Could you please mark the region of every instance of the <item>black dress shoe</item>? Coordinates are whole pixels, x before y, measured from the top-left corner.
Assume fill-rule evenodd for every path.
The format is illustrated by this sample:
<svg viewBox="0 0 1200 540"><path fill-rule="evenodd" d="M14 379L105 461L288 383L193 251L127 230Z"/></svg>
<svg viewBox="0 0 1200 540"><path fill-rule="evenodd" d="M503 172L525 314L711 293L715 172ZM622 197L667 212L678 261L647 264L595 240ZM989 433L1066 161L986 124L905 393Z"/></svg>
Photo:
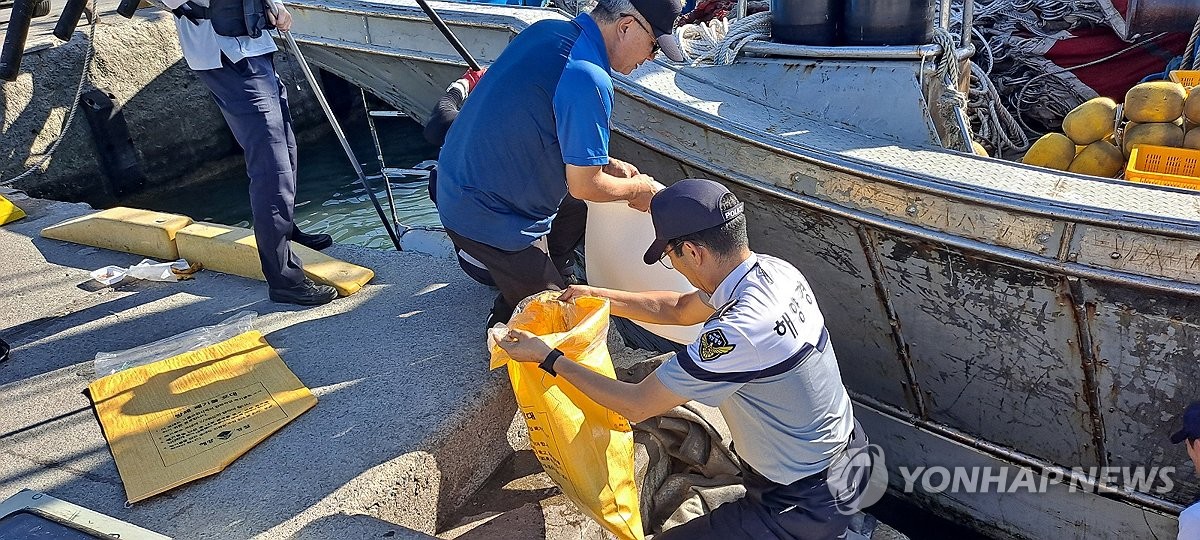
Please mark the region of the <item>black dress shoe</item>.
<svg viewBox="0 0 1200 540"><path fill-rule="evenodd" d="M294 228L291 240L311 249L319 251L323 250L333 245L333 240L330 234L311 234L302 232L298 228Z"/></svg>
<svg viewBox="0 0 1200 540"><path fill-rule="evenodd" d="M337 297L337 292L334 287L327 285L318 285L306 278L301 284L290 288L278 289L269 289L269 296L272 301L279 303L287 303L306 306L322 305L330 302Z"/></svg>

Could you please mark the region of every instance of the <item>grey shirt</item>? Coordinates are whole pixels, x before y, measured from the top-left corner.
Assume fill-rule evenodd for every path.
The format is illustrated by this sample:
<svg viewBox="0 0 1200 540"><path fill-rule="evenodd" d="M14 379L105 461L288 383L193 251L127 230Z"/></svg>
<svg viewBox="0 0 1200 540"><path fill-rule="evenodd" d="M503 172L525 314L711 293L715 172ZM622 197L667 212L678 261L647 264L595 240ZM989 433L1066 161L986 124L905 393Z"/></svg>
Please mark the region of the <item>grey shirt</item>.
<svg viewBox="0 0 1200 540"><path fill-rule="evenodd" d="M854 424L851 405L821 313L804 276L791 264L770 256L754 254L727 276L711 295L711 305L720 307L705 324L701 336L682 353L666 361L655 372L662 384L680 396L719 408L728 425L739 457L765 477L783 485L825 470L834 456L847 446Z"/></svg>
<svg viewBox="0 0 1200 540"><path fill-rule="evenodd" d="M209 20L199 20L197 24L184 17L176 17L176 25L183 55L192 70L208 70L222 67L221 55L224 54L231 62L235 63L247 57L259 56L277 51L277 45L266 31L259 38L221 36L215 32ZM171 10L183 5L187 0L161 0ZM197 4L208 7L209 0L191 0Z"/></svg>

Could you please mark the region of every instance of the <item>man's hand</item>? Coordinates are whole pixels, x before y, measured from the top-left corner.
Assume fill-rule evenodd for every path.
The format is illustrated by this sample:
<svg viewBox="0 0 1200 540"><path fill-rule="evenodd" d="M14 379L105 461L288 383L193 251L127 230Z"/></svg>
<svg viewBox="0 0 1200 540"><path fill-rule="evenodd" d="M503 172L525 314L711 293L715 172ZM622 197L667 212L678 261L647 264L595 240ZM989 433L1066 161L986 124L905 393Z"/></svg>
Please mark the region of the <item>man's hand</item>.
<svg viewBox="0 0 1200 540"><path fill-rule="evenodd" d="M633 196L628 199L627 203L630 207L643 212L648 212L650 209L650 202L654 194L664 187L650 176L643 174L638 174L630 179L642 184Z"/></svg>
<svg viewBox="0 0 1200 540"><path fill-rule="evenodd" d="M558 300L562 302L570 302L583 296L599 297L603 298L604 296L598 288L584 285L571 285L559 295Z"/></svg>
<svg viewBox="0 0 1200 540"><path fill-rule="evenodd" d="M603 167L603 172L612 176L623 178L633 178L641 173L636 167L629 163L610 157L610 162Z"/></svg>
<svg viewBox="0 0 1200 540"><path fill-rule="evenodd" d="M280 31L285 32L289 31L292 25L293 21L292 17L282 3L273 3L273 8L267 12L268 21Z"/></svg>
<svg viewBox="0 0 1200 540"><path fill-rule="evenodd" d="M517 329L513 329L496 344L513 359L517 361L539 363L545 359L552 349L536 336L528 332Z"/></svg>

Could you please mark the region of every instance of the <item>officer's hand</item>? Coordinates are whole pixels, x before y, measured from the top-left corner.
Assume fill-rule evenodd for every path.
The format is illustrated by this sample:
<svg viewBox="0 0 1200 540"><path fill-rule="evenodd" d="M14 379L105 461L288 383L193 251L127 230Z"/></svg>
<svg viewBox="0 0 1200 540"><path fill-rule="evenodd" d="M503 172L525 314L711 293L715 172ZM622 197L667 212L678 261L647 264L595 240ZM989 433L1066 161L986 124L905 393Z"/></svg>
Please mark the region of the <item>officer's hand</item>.
<svg viewBox="0 0 1200 540"><path fill-rule="evenodd" d="M650 203L651 199L656 192L664 187L648 175L642 174L638 174L630 180L642 182L636 194L628 200L628 206L643 212L648 212L650 208Z"/></svg>
<svg viewBox="0 0 1200 540"><path fill-rule="evenodd" d="M275 2L273 12L269 11L267 14L269 22L280 31L284 32L289 31L292 25L293 21L292 17L285 7L281 4Z"/></svg>
<svg viewBox="0 0 1200 540"><path fill-rule="evenodd" d="M508 334L498 341L497 345L505 351L512 359L523 362L542 362L552 349L536 336L523 330L511 329Z"/></svg>
<svg viewBox="0 0 1200 540"><path fill-rule="evenodd" d="M609 163L603 167L603 172L612 176L623 178L631 178L636 176L641 173L636 167L629 163L611 157Z"/></svg>
<svg viewBox="0 0 1200 540"><path fill-rule="evenodd" d="M575 299L586 296L603 297L595 287L593 287L582 285L571 285L559 295L558 300L562 302L569 302Z"/></svg>

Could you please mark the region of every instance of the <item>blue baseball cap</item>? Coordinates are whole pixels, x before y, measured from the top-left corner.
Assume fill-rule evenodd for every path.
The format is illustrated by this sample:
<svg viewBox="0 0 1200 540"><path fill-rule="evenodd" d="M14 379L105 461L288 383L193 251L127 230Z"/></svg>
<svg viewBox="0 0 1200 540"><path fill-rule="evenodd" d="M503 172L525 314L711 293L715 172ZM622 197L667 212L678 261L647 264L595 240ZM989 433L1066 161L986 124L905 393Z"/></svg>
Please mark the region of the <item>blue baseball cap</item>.
<svg viewBox="0 0 1200 540"><path fill-rule="evenodd" d="M1200 402L1192 402L1186 409L1183 415L1183 424L1182 429L1171 436L1170 440L1174 445L1186 439L1200 439Z"/></svg>
<svg viewBox="0 0 1200 540"><path fill-rule="evenodd" d="M728 189L716 181L701 179L683 179L655 194L651 201L650 210L656 238L644 255L644 263L651 266L662 257L668 243L672 240L724 224L743 214L744 203L739 202L734 206L723 212L720 208L721 199L730 193Z"/></svg>

